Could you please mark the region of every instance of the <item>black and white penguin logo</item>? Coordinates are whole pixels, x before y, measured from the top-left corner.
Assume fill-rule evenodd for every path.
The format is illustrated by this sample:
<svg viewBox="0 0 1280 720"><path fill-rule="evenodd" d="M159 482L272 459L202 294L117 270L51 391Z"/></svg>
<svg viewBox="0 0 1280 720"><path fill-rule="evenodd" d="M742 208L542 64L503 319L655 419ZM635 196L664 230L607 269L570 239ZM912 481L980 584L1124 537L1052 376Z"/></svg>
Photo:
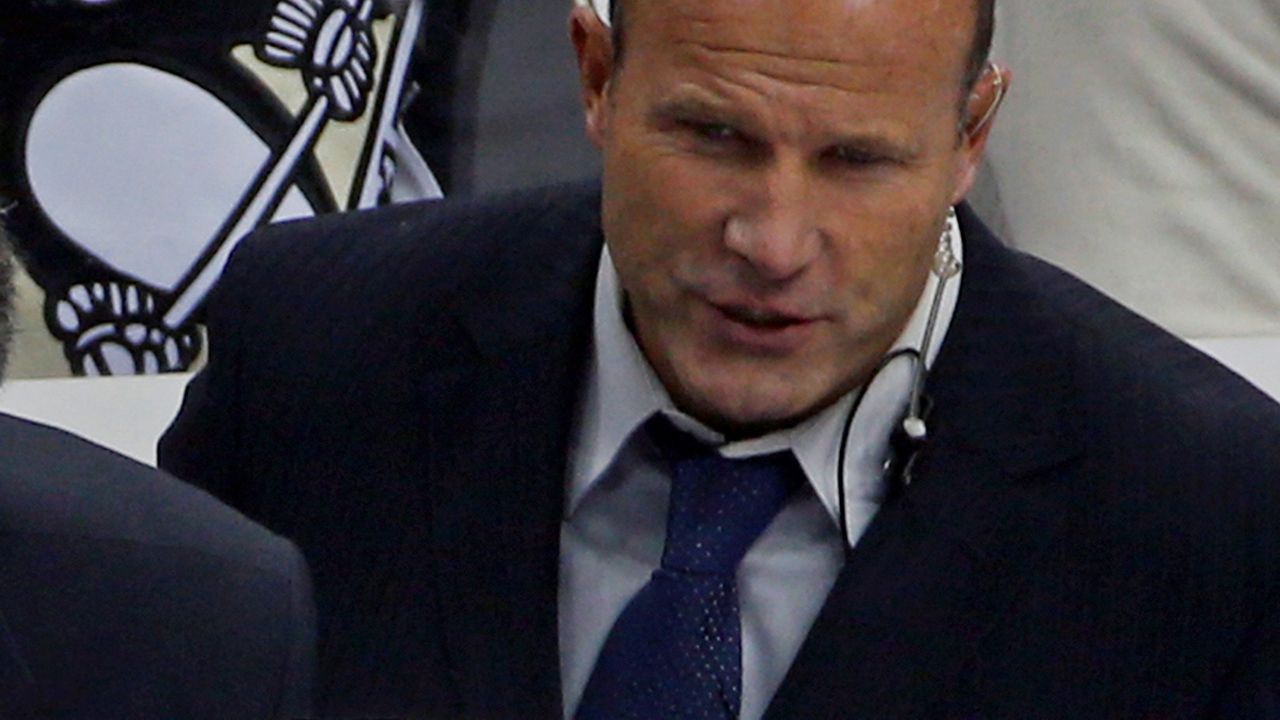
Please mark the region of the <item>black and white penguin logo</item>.
<svg viewBox="0 0 1280 720"><path fill-rule="evenodd" d="M30 274L44 292L44 318L76 375L137 374L188 369L201 352L197 313L239 239L266 222L378 205L394 199L437 196L440 188L415 150L404 140L399 118L409 61L427 0L409 0L397 14L380 0L21 0L0 28L0 190L11 202L3 219Z"/></svg>

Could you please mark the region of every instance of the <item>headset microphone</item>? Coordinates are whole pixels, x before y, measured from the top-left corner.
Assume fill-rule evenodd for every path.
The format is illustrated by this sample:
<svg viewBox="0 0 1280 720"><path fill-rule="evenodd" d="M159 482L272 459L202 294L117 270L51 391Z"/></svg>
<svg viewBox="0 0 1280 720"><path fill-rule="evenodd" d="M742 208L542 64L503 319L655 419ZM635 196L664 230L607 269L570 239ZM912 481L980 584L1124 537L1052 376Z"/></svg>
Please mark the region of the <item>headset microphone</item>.
<svg viewBox="0 0 1280 720"><path fill-rule="evenodd" d="M892 431L889 442L889 458L884 467L884 500L892 499L910 486L915 462L929 435L927 420L932 408L932 400L923 392L928 373L926 364L940 312L947 282L960 273L962 265L954 250L953 233L957 221L952 208L931 269L937 281L927 321L919 349L903 348L890 353L880 360L846 416L837 459L837 487L840 528L846 555L850 552L845 475L849 437L854 419L869 386L880 373L893 361L906 357L914 363L914 372L905 415Z"/></svg>

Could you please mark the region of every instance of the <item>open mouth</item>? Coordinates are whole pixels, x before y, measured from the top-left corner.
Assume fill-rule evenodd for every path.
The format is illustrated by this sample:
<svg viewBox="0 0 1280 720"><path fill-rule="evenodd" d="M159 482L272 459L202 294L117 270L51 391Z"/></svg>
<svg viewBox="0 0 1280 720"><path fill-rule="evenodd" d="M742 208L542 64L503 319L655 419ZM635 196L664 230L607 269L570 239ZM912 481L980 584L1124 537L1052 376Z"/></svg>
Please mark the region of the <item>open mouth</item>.
<svg viewBox="0 0 1280 720"><path fill-rule="evenodd" d="M714 307L722 314L733 321L750 326L765 329L781 329L812 322L811 318L787 314L769 310L732 305L715 305Z"/></svg>
<svg viewBox="0 0 1280 720"><path fill-rule="evenodd" d="M714 304L709 305L720 320L716 325L715 334L724 345L755 354L778 356L787 356L799 351L812 339L814 329L818 323L818 318L784 312L773 309L731 304L725 305Z"/></svg>

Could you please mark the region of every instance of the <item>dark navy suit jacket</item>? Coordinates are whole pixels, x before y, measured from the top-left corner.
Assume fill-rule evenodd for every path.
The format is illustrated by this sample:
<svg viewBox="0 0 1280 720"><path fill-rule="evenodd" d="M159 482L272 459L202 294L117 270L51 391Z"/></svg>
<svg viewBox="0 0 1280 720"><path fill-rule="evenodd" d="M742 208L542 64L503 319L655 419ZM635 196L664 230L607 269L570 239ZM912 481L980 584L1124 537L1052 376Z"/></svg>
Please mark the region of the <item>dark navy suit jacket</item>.
<svg viewBox="0 0 1280 720"><path fill-rule="evenodd" d="M928 385L936 408L912 487L882 508L856 546L769 711L768 718L1280 718L1280 408L1217 364L1056 268L1004 248L969 212L963 211L966 268L955 318ZM268 229L239 250L210 308L211 364L190 387L180 416L161 444L161 464L298 542L313 567L319 605L321 706L329 715L557 719L561 711L557 637L557 572L567 443L590 340L592 293L601 242L598 193L577 187L484 201L401 207Z"/></svg>
<svg viewBox="0 0 1280 720"><path fill-rule="evenodd" d="M7 720L119 720L247 720L288 719L308 715L314 644L314 621L307 573L298 549L194 488L63 432L0 414L0 718Z"/></svg>

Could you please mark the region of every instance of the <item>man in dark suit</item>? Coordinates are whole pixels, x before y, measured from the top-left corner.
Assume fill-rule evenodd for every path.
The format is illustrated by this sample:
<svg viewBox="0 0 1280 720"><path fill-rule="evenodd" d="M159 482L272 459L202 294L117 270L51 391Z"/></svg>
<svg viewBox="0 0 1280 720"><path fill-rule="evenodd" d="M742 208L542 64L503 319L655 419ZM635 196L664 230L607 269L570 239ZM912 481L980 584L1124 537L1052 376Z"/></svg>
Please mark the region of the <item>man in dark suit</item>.
<svg viewBox="0 0 1280 720"><path fill-rule="evenodd" d="M571 16L591 137L604 150L603 188L560 188L477 202L405 207L270 229L241 248L210 308L211 359L161 446L161 463L299 542L318 584L323 714L433 717L1280 718L1280 486L1280 409L1231 373L1059 270L1004 248L963 205L1008 73L984 61L992 4L894 0L626 0L609 29L583 6Z"/></svg>
<svg viewBox="0 0 1280 720"><path fill-rule="evenodd" d="M301 555L290 543L255 525L198 490L64 432L0 414L0 719L95 718L239 720L304 717L308 712L315 635L309 580ZM8 247L0 243L0 367L3 363L12 291Z"/></svg>

